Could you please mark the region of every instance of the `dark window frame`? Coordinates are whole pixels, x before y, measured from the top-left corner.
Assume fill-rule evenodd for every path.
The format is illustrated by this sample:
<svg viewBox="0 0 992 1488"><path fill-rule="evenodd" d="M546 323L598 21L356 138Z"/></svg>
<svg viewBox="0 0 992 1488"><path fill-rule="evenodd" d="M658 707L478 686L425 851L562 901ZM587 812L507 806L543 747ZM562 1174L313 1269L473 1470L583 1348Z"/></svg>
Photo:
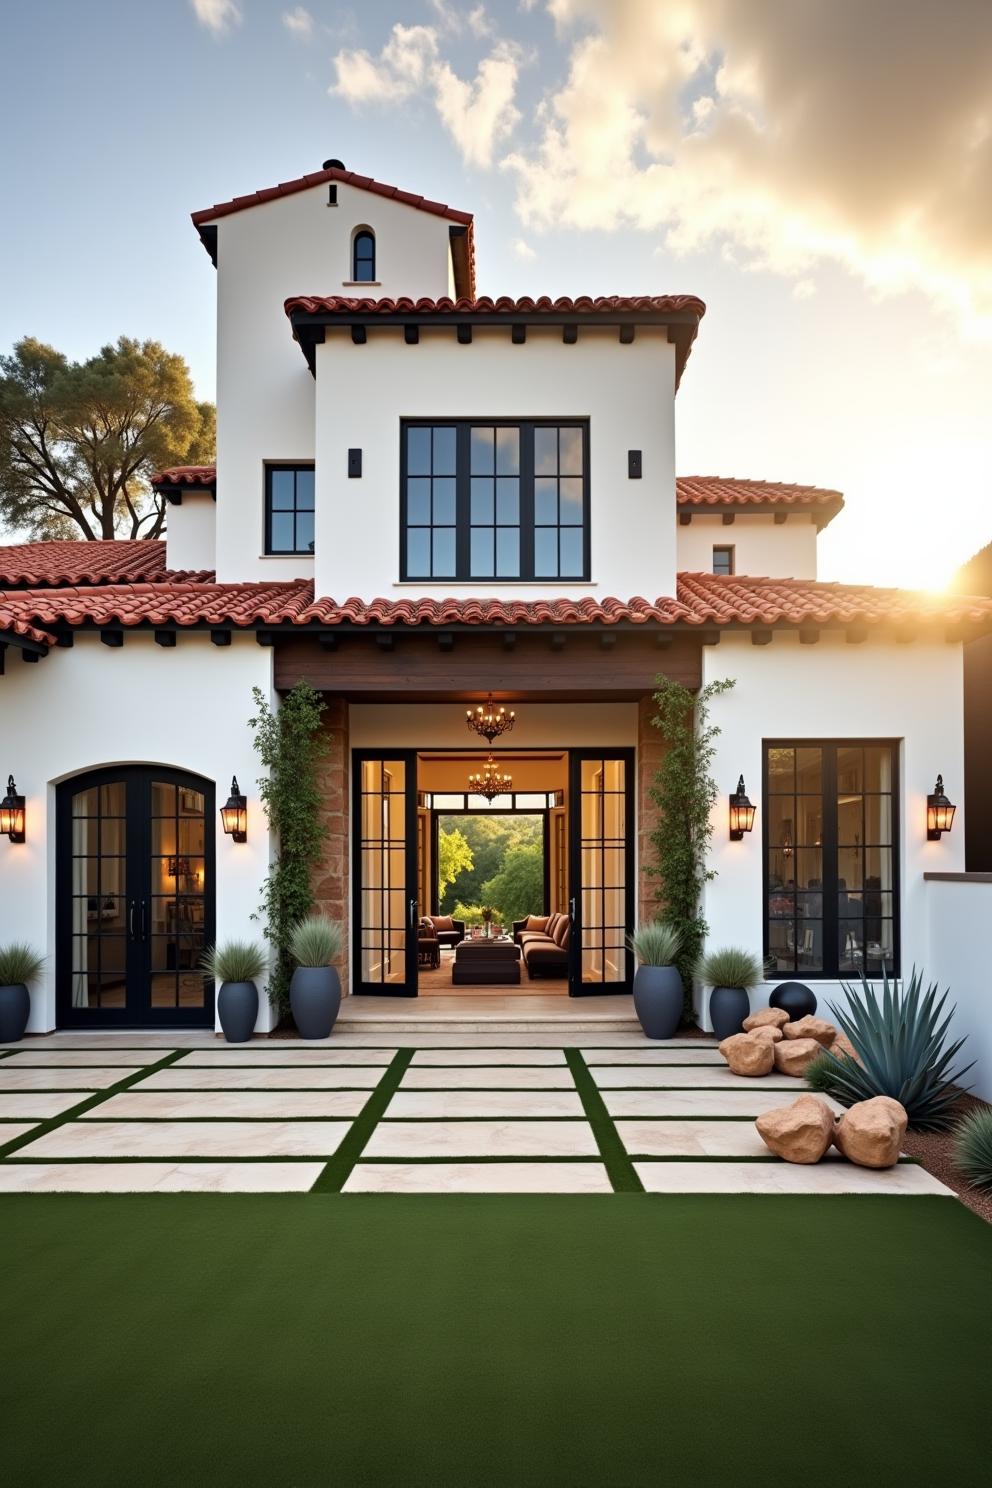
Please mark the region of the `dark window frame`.
<svg viewBox="0 0 992 1488"><path fill-rule="evenodd" d="M712 551L711 567L714 575L719 576L734 576L736 570L735 553L735 544L713 544ZM729 554L729 568L725 571L717 568L716 563L717 554Z"/></svg>
<svg viewBox="0 0 992 1488"><path fill-rule="evenodd" d="M375 234L369 227L362 227L355 231L352 242L351 261L352 283L376 283L376 267L377 247ZM369 262L370 271L367 276L359 273L359 263ZM371 252L363 255L360 261L359 248L366 242L371 245Z"/></svg>
<svg viewBox="0 0 992 1488"><path fill-rule="evenodd" d="M859 979L856 971L840 970L838 895L838 814L837 753L839 749L852 747L889 749L891 758L891 842L888 849L892 855L892 965L885 968L890 978L901 976L901 947L900 764L899 740L890 738L767 738L762 740L762 899L763 954L766 959L770 955L769 876L769 857L776 844L769 843L769 752L774 749L819 749L822 753L821 774L822 826L822 918L823 968L816 970L799 967L793 971L773 972L770 979L781 980L792 978L802 981L853 981Z"/></svg>
<svg viewBox="0 0 992 1488"><path fill-rule="evenodd" d="M588 417L499 418L482 415L470 418L403 418L400 422L400 582L451 583L589 583L591 575L590 421ZM520 431L519 498L520 573L512 576L472 574L471 565L471 504L470 431L474 428L513 428ZM456 432L455 499L455 574L433 576L410 573L407 556L408 514L407 431L412 428L454 428ZM583 466L582 479L582 526L564 524L564 529L582 532L582 572L561 577L535 574L535 478L534 461L534 430L544 428L580 428L582 435ZM553 528L541 523L542 529L563 531L561 521ZM417 524L431 532L435 524Z"/></svg>
<svg viewBox="0 0 992 1488"><path fill-rule="evenodd" d="M264 464L264 556L281 557L315 557L315 532L313 548L274 548L272 532L273 527L272 476L276 472L292 471L295 475L302 471L315 472L315 461L271 461ZM300 513L310 513L313 518L315 527L316 499L314 492L314 506L310 508L298 506L296 483L294 478L294 503L292 508L279 508L279 515L291 513L293 517L294 541L296 537L297 519Z"/></svg>

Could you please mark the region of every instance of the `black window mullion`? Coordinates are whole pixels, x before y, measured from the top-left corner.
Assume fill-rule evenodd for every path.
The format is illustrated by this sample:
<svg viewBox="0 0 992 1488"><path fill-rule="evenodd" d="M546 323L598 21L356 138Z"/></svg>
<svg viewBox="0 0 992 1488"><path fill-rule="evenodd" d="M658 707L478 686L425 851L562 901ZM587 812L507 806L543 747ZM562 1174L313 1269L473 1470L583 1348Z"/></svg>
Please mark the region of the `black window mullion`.
<svg viewBox="0 0 992 1488"><path fill-rule="evenodd" d="M823 871L822 875L823 931L823 974L839 974L838 860L838 816L839 810L837 784L837 745L822 746L821 756L823 813Z"/></svg>
<svg viewBox="0 0 992 1488"><path fill-rule="evenodd" d="M456 424L456 578L462 579L471 577L471 500L470 469L471 425L463 422Z"/></svg>
<svg viewBox="0 0 992 1488"><path fill-rule="evenodd" d="M583 458L583 576L585 580L591 579L591 536L589 447L590 437L590 423L586 421L582 424Z"/></svg>
<svg viewBox="0 0 992 1488"><path fill-rule="evenodd" d="M534 578L534 423L520 424L520 578L530 580Z"/></svg>

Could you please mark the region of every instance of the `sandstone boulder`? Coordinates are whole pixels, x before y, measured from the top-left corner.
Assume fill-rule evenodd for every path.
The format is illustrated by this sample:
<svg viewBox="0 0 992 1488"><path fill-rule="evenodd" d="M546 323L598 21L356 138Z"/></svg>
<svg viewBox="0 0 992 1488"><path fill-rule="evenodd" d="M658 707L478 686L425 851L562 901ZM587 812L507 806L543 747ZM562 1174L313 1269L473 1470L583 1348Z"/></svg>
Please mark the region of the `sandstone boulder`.
<svg viewBox="0 0 992 1488"><path fill-rule="evenodd" d="M773 1109L758 1117L755 1124L759 1134L770 1151L789 1162L807 1164L817 1163L829 1147L834 1134L833 1114L824 1102L811 1095L803 1095L789 1105Z"/></svg>
<svg viewBox="0 0 992 1488"><path fill-rule="evenodd" d="M770 1073L774 1065L774 1040L751 1033L742 1034L732 1036L722 1042L720 1048L733 1074L752 1077L760 1077Z"/></svg>
<svg viewBox="0 0 992 1488"><path fill-rule="evenodd" d="M766 1026L781 1028L789 1021L788 1013L782 1009L766 1008L746 1017L743 1023L743 1029L747 1032Z"/></svg>
<svg viewBox="0 0 992 1488"><path fill-rule="evenodd" d="M858 1062L858 1057L853 1045L846 1035L838 1030L834 1041L830 1046L830 1052L838 1057L846 1057Z"/></svg>
<svg viewBox="0 0 992 1488"><path fill-rule="evenodd" d="M812 1038L824 1047L832 1047L838 1033L836 1027L827 1021L808 1014L797 1021L788 1023L784 1030L784 1035L787 1039L796 1040Z"/></svg>
<svg viewBox="0 0 992 1488"><path fill-rule="evenodd" d="M790 1039L786 1038L773 1045L774 1066L780 1073L801 1078L810 1063L821 1054L823 1046L813 1038Z"/></svg>
<svg viewBox="0 0 992 1488"><path fill-rule="evenodd" d="M898 1101L886 1096L879 1096L856 1104L837 1119L832 1140L844 1157L859 1165L871 1168L889 1168L897 1162L908 1122L907 1111Z"/></svg>

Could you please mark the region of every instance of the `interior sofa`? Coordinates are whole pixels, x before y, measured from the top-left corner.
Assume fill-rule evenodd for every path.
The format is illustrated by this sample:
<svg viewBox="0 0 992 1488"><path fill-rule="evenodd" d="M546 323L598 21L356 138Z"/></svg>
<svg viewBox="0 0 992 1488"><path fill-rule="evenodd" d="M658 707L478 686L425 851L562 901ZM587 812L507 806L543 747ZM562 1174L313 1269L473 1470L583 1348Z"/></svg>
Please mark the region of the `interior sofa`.
<svg viewBox="0 0 992 1488"><path fill-rule="evenodd" d="M513 922L513 939L519 946L529 979L552 977L559 978L567 975L571 927L570 916L556 913L549 916L529 916L525 919Z"/></svg>
<svg viewBox="0 0 992 1488"><path fill-rule="evenodd" d="M440 947L453 947L459 944L465 937L466 923L448 916L435 915L425 917L431 924L437 937Z"/></svg>

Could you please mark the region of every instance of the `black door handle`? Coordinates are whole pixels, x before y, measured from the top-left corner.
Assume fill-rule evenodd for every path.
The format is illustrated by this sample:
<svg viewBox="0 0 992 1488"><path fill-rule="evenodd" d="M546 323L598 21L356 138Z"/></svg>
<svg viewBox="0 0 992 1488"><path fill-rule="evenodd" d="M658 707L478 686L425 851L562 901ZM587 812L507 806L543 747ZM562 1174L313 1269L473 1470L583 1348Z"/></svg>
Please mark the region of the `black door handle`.
<svg viewBox="0 0 992 1488"><path fill-rule="evenodd" d="M128 926L129 938L133 941L135 938L134 919L135 911L135 901L131 899L128 914Z"/></svg>
<svg viewBox="0 0 992 1488"><path fill-rule="evenodd" d="M147 941L146 900L141 900L141 937L142 941Z"/></svg>

